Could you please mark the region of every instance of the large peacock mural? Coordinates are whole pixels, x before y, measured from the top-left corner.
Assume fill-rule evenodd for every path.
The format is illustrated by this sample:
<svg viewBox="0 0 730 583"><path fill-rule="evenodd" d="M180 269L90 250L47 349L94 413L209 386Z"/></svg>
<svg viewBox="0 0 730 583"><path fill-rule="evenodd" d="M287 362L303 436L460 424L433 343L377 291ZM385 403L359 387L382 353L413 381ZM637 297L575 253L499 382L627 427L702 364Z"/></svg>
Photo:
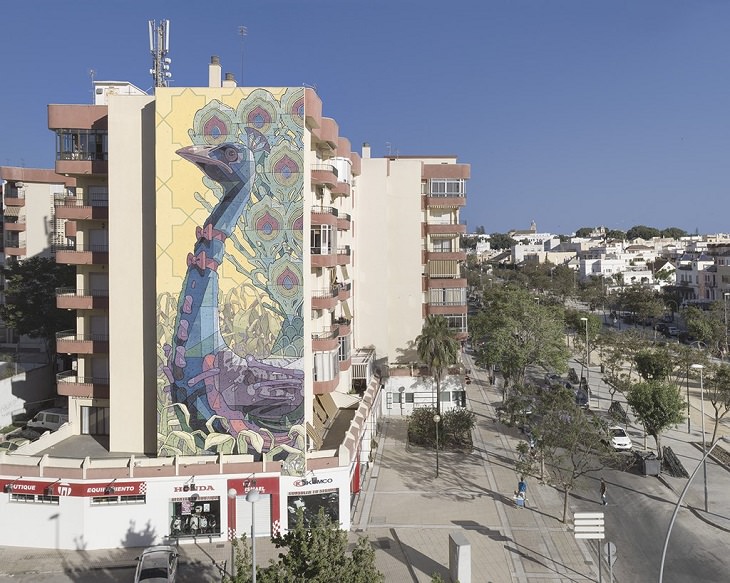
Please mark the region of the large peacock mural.
<svg viewBox="0 0 730 583"><path fill-rule="evenodd" d="M157 274L158 310L158 455L241 453L282 461L284 474L302 474L304 467L304 415L302 247L303 239L303 89L187 89L165 89L157 100L158 235ZM159 139L167 133L169 142Z"/></svg>

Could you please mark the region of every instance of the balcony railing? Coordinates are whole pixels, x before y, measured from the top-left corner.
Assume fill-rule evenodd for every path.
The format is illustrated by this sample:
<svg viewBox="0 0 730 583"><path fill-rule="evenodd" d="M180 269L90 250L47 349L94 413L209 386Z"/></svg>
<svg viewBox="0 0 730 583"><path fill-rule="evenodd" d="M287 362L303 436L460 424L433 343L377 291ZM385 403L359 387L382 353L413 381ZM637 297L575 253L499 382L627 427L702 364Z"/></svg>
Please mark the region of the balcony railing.
<svg viewBox="0 0 730 583"><path fill-rule="evenodd" d="M332 215L336 217L338 216L338 210L333 207L323 207L313 206L311 212L314 214L328 214ZM348 216L349 219L349 215Z"/></svg>
<svg viewBox="0 0 730 583"><path fill-rule="evenodd" d="M351 254L351 249L349 245L348 246L340 247L337 248L337 254L339 255L343 255L350 256Z"/></svg>
<svg viewBox="0 0 730 583"><path fill-rule="evenodd" d="M316 290L312 292L312 298L319 299L324 299L336 297L338 294L338 287L334 286L329 289Z"/></svg>
<svg viewBox="0 0 730 583"><path fill-rule="evenodd" d="M78 334L73 330L67 330L67 331L56 332L56 339L60 340L86 342L105 342L109 340L109 334Z"/></svg>
<svg viewBox="0 0 730 583"><path fill-rule="evenodd" d="M337 168L333 165L329 164L311 164L311 171L323 171L332 173L336 177L338 177L338 172Z"/></svg>
<svg viewBox="0 0 730 583"><path fill-rule="evenodd" d="M88 252L97 253L106 253L110 250L108 244L84 244L78 243L74 245L55 245L53 250L59 251L63 251L84 253Z"/></svg>
<svg viewBox="0 0 730 583"><path fill-rule="evenodd" d="M329 340L336 339L339 334L339 327L335 325L328 328L324 330L312 333L312 340Z"/></svg>
<svg viewBox="0 0 730 583"><path fill-rule="evenodd" d="M330 255L334 253L334 249L330 247L324 248L320 246L311 246L310 249L312 255Z"/></svg>
<svg viewBox="0 0 730 583"><path fill-rule="evenodd" d="M108 207L108 199L92 199L87 196L83 197L79 197L56 195L59 197L54 200L54 206L59 207Z"/></svg>
<svg viewBox="0 0 730 583"><path fill-rule="evenodd" d="M99 289L89 290L79 289L72 287L60 287L55 290L56 296L94 297L105 297L109 295L109 290L105 289Z"/></svg>
<svg viewBox="0 0 730 583"><path fill-rule="evenodd" d="M57 383L85 384L96 385L109 385L109 378L93 377L79 377L76 371L71 370L57 373L56 378Z"/></svg>

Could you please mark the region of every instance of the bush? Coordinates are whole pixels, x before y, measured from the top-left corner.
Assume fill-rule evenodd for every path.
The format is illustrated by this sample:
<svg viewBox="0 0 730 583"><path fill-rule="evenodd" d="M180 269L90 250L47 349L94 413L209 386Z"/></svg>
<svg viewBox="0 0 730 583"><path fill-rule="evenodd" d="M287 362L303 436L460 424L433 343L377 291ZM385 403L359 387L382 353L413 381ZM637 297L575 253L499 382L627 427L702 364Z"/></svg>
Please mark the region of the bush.
<svg viewBox="0 0 730 583"><path fill-rule="evenodd" d="M439 427L439 449L454 449L471 448L472 444L471 434L476 421L475 413L462 407L442 412ZM410 444L435 448L436 442L436 423L432 420L437 410L432 407L424 407L415 409L408 419L408 439Z"/></svg>

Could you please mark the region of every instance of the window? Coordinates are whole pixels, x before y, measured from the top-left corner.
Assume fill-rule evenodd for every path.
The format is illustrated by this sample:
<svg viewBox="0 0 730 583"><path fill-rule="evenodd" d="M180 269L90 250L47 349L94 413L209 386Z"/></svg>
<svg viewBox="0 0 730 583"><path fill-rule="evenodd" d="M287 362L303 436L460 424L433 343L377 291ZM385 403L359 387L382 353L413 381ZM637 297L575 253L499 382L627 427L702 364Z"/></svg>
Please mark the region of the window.
<svg viewBox="0 0 730 583"><path fill-rule="evenodd" d="M66 129L61 129L56 131L56 160L72 160L103 161L108 159L108 134L106 130Z"/></svg>
<svg viewBox="0 0 730 583"><path fill-rule="evenodd" d="M432 179L430 182L430 196L441 197L445 197L462 196L464 192L464 179Z"/></svg>
<svg viewBox="0 0 730 583"><path fill-rule="evenodd" d="M347 361L350 357L350 336L341 336L338 338L339 342L339 346L338 353L339 361Z"/></svg>
<svg viewBox="0 0 730 583"><path fill-rule="evenodd" d="M335 236L331 226L327 225L319 225L311 228L310 239L311 253L316 255L325 254L332 254L336 246Z"/></svg>
<svg viewBox="0 0 730 583"><path fill-rule="evenodd" d="M432 252L453 252L454 250L453 239L434 239L432 242Z"/></svg>
<svg viewBox="0 0 730 583"><path fill-rule="evenodd" d="M405 398L405 403L409 404L413 404L415 395L411 392L406 392L405 394L404 392Z"/></svg>
<svg viewBox="0 0 730 583"><path fill-rule="evenodd" d="M11 502L31 503L54 504L59 504L59 497L57 496L44 495L22 494L17 494L13 493L10 497Z"/></svg>
<svg viewBox="0 0 730 583"><path fill-rule="evenodd" d="M179 498L171 500L170 536L177 537L195 536L201 534L220 534L220 499L216 497L201 497L194 500L190 498Z"/></svg>
<svg viewBox="0 0 730 583"><path fill-rule="evenodd" d="M137 503L146 503L146 495L129 495L127 496L102 496L92 497L91 501L92 505L128 504Z"/></svg>

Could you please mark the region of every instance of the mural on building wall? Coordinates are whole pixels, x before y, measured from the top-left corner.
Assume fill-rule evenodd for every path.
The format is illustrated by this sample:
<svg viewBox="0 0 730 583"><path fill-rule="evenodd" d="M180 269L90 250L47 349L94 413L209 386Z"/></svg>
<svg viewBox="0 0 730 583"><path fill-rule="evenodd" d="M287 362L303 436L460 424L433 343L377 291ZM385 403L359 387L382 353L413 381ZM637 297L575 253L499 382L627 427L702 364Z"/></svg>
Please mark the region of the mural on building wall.
<svg viewBox="0 0 730 583"><path fill-rule="evenodd" d="M158 393L158 453L163 456L214 453L246 453L283 462L283 473L300 474L304 468L304 429L302 281L303 184L302 171L304 92L298 88L274 90L165 88L157 90L157 271L159 362Z"/></svg>

